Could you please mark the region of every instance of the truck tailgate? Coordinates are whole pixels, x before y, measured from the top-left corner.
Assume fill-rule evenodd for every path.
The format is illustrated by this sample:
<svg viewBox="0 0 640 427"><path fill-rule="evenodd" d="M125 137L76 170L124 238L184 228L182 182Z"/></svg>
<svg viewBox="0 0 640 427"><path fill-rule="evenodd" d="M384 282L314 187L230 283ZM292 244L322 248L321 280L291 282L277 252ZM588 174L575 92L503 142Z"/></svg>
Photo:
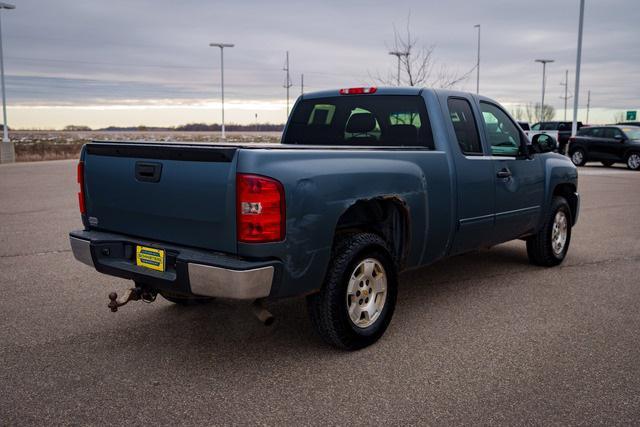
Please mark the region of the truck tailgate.
<svg viewBox="0 0 640 427"><path fill-rule="evenodd" d="M235 192L236 148L186 145L154 144L92 143L85 147L84 166L86 197L86 214L91 228L195 247L230 253L236 253Z"/></svg>

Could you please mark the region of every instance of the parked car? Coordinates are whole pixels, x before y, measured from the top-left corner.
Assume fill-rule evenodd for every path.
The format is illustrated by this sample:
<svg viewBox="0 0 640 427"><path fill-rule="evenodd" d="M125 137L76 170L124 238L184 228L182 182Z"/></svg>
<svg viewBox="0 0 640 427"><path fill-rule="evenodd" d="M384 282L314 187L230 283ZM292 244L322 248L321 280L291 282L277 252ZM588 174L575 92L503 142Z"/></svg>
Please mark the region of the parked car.
<svg viewBox="0 0 640 427"><path fill-rule="evenodd" d="M562 154L567 153L566 148L572 133L572 121L549 121L547 122L538 122L531 126L532 135L537 131L557 131L556 139L557 139L559 146L558 151ZM577 122L577 130L581 129L583 126L582 122Z"/></svg>
<svg viewBox="0 0 640 427"><path fill-rule="evenodd" d="M445 257L516 239L525 239L529 260L536 265L555 266L565 259L579 211L576 167L564 156L551 152L557 144L549 135L539 135L529 142L518 125L496 101L469 93L415 88L353 88L305 94L297 100L280 144L196 144L92 142L84 146L78 168L80 214L85 228L69 233L74 257L103 273L135 281L135 286L122 297L112 294L109 306L114 311L132 299L154 300L157 294L177 304L200 303L215 297L252 300L262 321L269 318L264 300L305 295L312 324L325 341L343 349L355 350L373 343L384 333L395 310L399 271L425 266Z"/></svg>
<svg viewBox="0 0 640 427"><path fill-rule="evenodd" d="M632 126L613 126L595 126L582 128L570 141L569 154L573 163L578 166L582 166L589 161L600 161L603 165L608 167L616 163L625 163L629 169L636 170L640 170L640 127Z"/></svg>

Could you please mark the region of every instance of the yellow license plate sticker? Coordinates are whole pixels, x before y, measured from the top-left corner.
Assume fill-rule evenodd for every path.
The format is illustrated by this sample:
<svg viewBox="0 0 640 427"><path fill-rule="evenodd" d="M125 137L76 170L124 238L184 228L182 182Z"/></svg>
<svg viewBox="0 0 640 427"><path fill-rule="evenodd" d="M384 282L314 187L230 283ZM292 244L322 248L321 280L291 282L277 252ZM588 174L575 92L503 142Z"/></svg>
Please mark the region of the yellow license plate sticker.
<svg viewBox="0 0 640 427"><path fill-rule="evenodd" d="M136 265L139 266L159 271L165 271L165 251L161 249L154 248L142 246L136 246Z"/></svg>

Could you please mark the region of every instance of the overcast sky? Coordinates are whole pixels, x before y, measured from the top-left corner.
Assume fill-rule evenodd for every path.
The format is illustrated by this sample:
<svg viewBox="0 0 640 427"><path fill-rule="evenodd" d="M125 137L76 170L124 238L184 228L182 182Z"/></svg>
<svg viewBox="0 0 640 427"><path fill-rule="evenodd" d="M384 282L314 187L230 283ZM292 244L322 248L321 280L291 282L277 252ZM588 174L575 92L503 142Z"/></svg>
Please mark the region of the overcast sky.
<svg viewBox="0 0 640 427"><path fill-rule="evenodd" d="M15 0L17 9L2 12L2 20L10 127L62 127L68 124L109 125L174 125L198 121L219 122L220 62L219 50L208 47L210 41L234 42L237 46L225 51L225 81L228 121L250 123L258 112L260 121L281 122L285 120L284 59L286 49L290 52L293 85L292 100L300 93L300 73L304 73L305 91L369 84L374 80L369 76L394 71L394 58L386 54L393 41L393 25L403 29L410 11L412 28L421 46L435 45L435 61L463 74L475 66L477 35L474 24L482 24L481 93L507 104L539 102L541 89L541 65L534 62L535 57L556 59L548 68L546 102L555 106L561 119L564 72L568 68L571 92L573 92L579 0L562 0L354 1L179 1ZM580 105L585 108L587 90L591 89L591 122L612 122L614 112L640 108L640 0L586 0ZM475 72L457 88L475 92Z"/></svg>

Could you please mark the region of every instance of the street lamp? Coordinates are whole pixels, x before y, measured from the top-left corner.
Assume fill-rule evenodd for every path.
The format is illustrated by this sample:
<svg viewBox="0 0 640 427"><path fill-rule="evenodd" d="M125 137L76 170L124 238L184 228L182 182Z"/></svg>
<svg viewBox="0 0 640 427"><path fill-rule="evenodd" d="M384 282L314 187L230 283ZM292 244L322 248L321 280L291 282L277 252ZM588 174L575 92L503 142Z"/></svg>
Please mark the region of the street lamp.
<svg viewBox="0 0 640 427"><path fill-rule="evenodd" d="M229 48L234 47L234 44L222 43L210 43L209 46L212 47L216 47L220 48L221 58L221 89L222 109L221 107L222 115L222 139L226 139L225 132L224 109L224 65L223 52L225 47Z"/></svg>
<svg viewBox="0 0 640 427"><path fill-rule="evenodd" d="M546 69L546 64L548 63L552 63L555 61L551 59L536 59L535 62L539 62L542 63L543 67L542 82L542 95L540 111L540 120L538 121L542 122L543 120L544 103L545 91Z"/></svg>
<svg viewBox="0 0 640 427"><path fill-rule="evenodd" d="M0 163L7 163L15 161L15 153L14 148L8 136L7 114L6 109L6 93L5 86L4 69L2 45L1 24L0 22L0 83L2 91L3 115L3 133L2 146L0 149ZM4 2L0 2L0 10L5 9L15 9L15 6Z"/></svg>
<svg viewBox="0 0 640 427"><path fill-rule="evenodd" d="M573 110L572 131L571 135L575 137L577 130L577 124L578 102L579 95L580 77L581 63L582 41L583 32L584 10L585 3L584 0L581 0L580 5L579 19L578 40L577 46L576 69L575 89L574 94L574 106ZM587 110L587 124L588 122L588 108Z"/></svg>
<svg viewBox="0 0 640 427"><path fill-rule="evenodd" d="M480 41L481 25L477 24L473 27L478 29L478 36L477 57L477 63L476 67L477 73L477 82L476 93L479 94L479 88L480 68Z"/></svg>
<svg viewBox="0 0 640 427"><path fill-rule="evenodd" d="M390 51L389 54L390 55L396 56L398 60L397 71L397 86L400 86L400 82L401 62L401 57L407 57L409 56L409 52L394 51Z"/></svg>

